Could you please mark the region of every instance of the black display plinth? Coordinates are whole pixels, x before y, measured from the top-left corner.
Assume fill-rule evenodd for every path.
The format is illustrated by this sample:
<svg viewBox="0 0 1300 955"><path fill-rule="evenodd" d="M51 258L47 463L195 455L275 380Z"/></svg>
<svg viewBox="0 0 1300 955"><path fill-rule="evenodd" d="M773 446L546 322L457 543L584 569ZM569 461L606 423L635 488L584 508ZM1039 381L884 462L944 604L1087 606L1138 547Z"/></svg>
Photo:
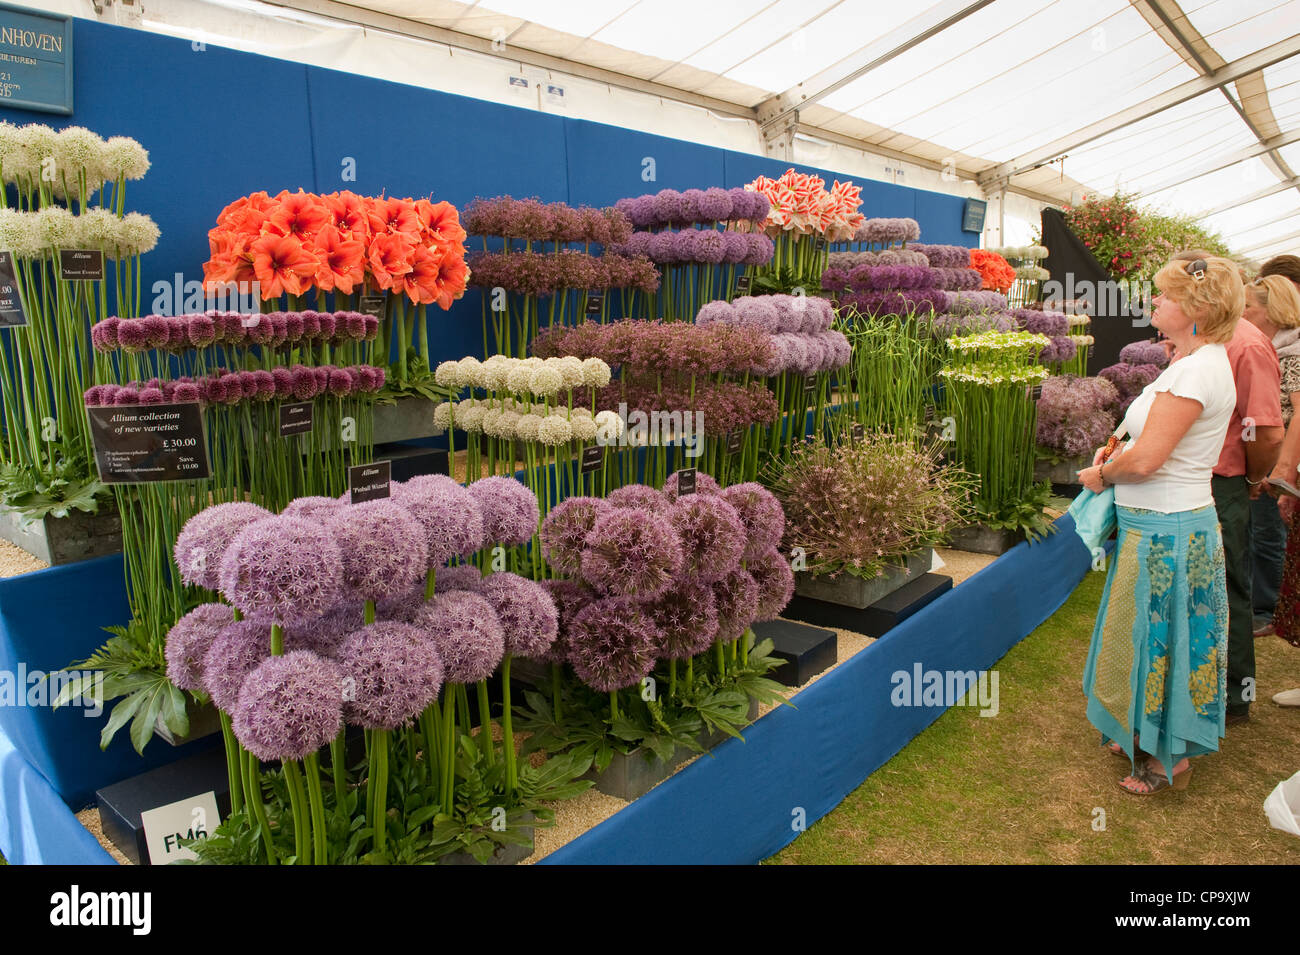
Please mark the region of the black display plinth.
<svg viewBox="0 0 1300 955"><path fill-rule="evenodd" d="M223 820L230 811L229 789L224 747L215 745L206 751L97 790L96 801L104 835L134 864L150 865L142 819L143 812L211 791L216 794L218 808Z"/></svg>
<svg viewBox="0 0 1300 955"><path fill-rule="evenodd" d="M952 588L952 578L929 572L863 610L797 596L792 599L783 612L784 616L819 626L845 629L872 637L879 637L929 604Z"/></svg>
<svg viewBox="0 0 1300 955"><path fill-rule="evenodd" d="M773 641L773 656L783 659L784 663L769 674L771 678L787 686L801 686L813 677L834 665L837 659L837 636L833 631L788 620L779 619L755 623L753 629L757 642L768 638Z"/></svg>
<svg viewBox="0 0 1300 955"><path fill-rule="evenodd" d="M437 449L409 443L391 443L375 446L373 456L374 461L386 460L391 462L391 480L396 482L405 481L418 475L439 474L448 475L448 452L444 449Z"/></svg>

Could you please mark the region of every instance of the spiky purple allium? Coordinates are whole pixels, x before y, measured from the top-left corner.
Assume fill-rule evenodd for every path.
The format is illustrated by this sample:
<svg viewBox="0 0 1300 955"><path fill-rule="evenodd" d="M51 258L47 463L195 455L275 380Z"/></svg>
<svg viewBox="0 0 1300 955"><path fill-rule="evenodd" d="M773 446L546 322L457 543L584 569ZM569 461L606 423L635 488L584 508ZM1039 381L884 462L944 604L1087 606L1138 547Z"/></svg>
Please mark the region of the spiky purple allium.
<svg viewBox="0 0 1300 955"><path fill-rule="evenodd" d="M337 656L343 640L354 631L364 625L363 606L355 601L346 601L320 617L292 623L284 628L284 642L286 649L308 649L321 656L333 658Z"/></svg>
<svg viewBox="0 0 1300 955"><path fill-rule="evenodd" d="M210 590L219 590L219 575L222 558L236 534L255 521L273 516L266 509L247 502L230 502L209 507L190 518L182 528L177 538L173 553L183 581Z"/></svg>
<svg viewBox="0 0 1300 955"><path fill-rule="evenodd" d="M205 655L223 628L233 621L233 611L229 606L217 603L204 603L193 609L176 622L166 636L165 649L168 679L180 689L193 691L202 689L202 668Z"/></svg>
<svg viewBox="0 0 1300 955"><path fill-rule="evenodd" d="M670 519L681 540L683 557L682 571L707 583L719 579L738 566L747 543L746 529L736 511L722 496L694 494L681 497L673 504Z"/></svg>
<svg viewBox="0 0 1300 955"><path fill-rule="evenodd" d="M422 525L407 511L392 499L378 499L340 508L331 514L328 525L340 549L343 565L343 585L349 596L359 601L380 599L406 593L423 580L426 569L427 540Z"/></svg>
<svg viewBox="0 0 1300 955"><path fill-rule="evenodd" d="M785 519L783 510L779 502L771 492L755 481L728 487L722 491L722 496L736 511L747 532L748 540L744 554L745 560L755 557L769 548L778 546L784 533Z"/></svg>
<svg viewBox="0 0 1300 955"><path fill-rule="evenodd" d="M233 731L243 747L263 761L304 758L327 744L337 736L342 726L342 676L339 665L307 650L298 650L264 660L247 675L231 715Z"/></svg>
<svg viewBox="0 0 1300 955"><path fill-rule="evenodd" d="M555 603L559 612L559 627L556 639L540 659L544 662L562 664L568 661L568 630L575 615L582 609L598 598L595 591L579 581L552 579L541 581L542 586L547 589Z"/></svg>
<svg viewBox="0 0 1300 955"><path fill-rule="evenodd" d="M558 632L558 609L548 590L536 582L508 572L499 572L484 577L479 592L495 610L502 627L507 652L512 656L541 658L554 641Z"/></svg>
<svg viewBox="0 0 1300 955"><path fill-rule="evenodd" d="M435 578L435 588L437 593L452 591L476 591L480 589L483 576L478 568L470 564L463 564L437 568Z"/></svg>
<svg viewBox="0 0 1300 955"><path fill-rule="evenodd" d="M480 549L486 542L482 512L476 499L467 489L445 475L429 475L413 478L393 488L393 499L413 516L424 530L427 547L426 567L439 567L451 559L468 555Z"/></svg>
<svg viewBox="0 0 1300 955"><path fill-rule="evenodd" d="M1169 355L1158 342L1146 341L1136 341L1126 345L1120 350L1119 357L1120 362L1134 365L1151 364L1163 369L1169 362Z"/></svg>
<svg viewBox="0 0 1300 955"><path fill-rule="evenodd" d="M652 619L641 604L633 599L616 597L594 601L575 614L567 633L569 661L577 676L586 684L597 691L608 692L635 685L652 671L662 638Z"/></svg>
<svg viewBox="0 0 1300 955"><path fill-rule="evenodd" d="M716 480L709 475L701 471L696 472L695 493L702 495L713 495L721 493L721 489ZM678 474L675 472L666 479L662 492L671 502L678 499Z"/></svg>
<svg viewBox="0 0 1300 955"><path fill-rule="evenodd" d="M770 548L746 563L746 570L755 580L758 590L757 606L754 612L753 621L761 621L775 619L789 602L793 595L795 583L793 569L778 548Z"/></svg>
<svg viewBox="0 0 1300 955"><path fill-rule="evenodd" d="M345 688L343 714L348 723L368 728L394 729L407 724L437 698L443 679L443 666L435 645L414 625L385 621L362 627L348 636L341 645L338 659L343 675Z"/></svg>
<svg viewBox="0 0 1300 955"><path fill-rule="evenodd" d="M731 641L741 636L754 620L759 597L759 587L753 576L744 569L736 569L722 579L712 584L718 615L718 638L724 641Z"/></svg>
<svg viewBox="0 0 1300 955"><path fill-rule="evenodd" d="M307 496L298 498L290 502L281 512L281 516L301 518L311 520L325 519L337 511L341 504L340 499L320 496Z"/></svg>
<svg viewBox="0 0 1300 955"><path fill-rule="evenodd" d="M586 538L598 517L607 512L610 506L607 501L592 497L570 497L560 503L549 512L541 528L540 538L544 556L553 570L566 575L575 575L579 573Z"/></svg>
<svg viewBox="0 0 1300 955"><path fill-rule="evenodd" d="M646 600L656 597L670 586L682 567L681 541L667 516L628 508L613 508L597 520L587 538L582 559L582 575L588 583L603 593Z"/></svg>
<svg viewBox="0 0 1300 955"><path fill-rule="evenodd" d="M414 616L425 603L426 584L422 579L418 584L400 593L392 594L376 602L376 615L378 619L410 623Z"/></svg>
<svg viewBox="0 0 1300 955"><path fill-rule="evenodd" d="M660 633L659 656L671 659L685 659L702 653L709 648L717 637L719 620L716 601L712 586L695 578L688 577L645 606Z"/></svg>
<svg viewBox="0 0 1300 955"><path fill-rule="evenodd" d="M455 590L438 594L418 611L411 624L435 645L443 664L445 680L449 683L474 683L488 678L496 670L505 652L505 636L501 622L491 602L478 593L465 590Z"/></svg>
<svg viewBox="0 0 1300 955"><path fill-rule="evenodd" d="M271 645L271 625L264 619L245 619L225 625L213 640L204 656L201 669L201 687L211 698L216 708L232 713L245 677L263 660L270 656Z"/></svg>
<svg viewBox="0 0 1300 955"><path fill-rule="evenodd" d="M261 616L282 622L321 616L342 600L343 559L338 546L329 530L319 524L301 518L278 516L254 521L236 534L221 560L219 580L221 593L247 616Z"/></svg>
<svg viewBox="0 0 1300 955"><path fill-rule="evenodd" d="M610 492L606 496L607 503L612 506L645 510L656 513L668 513L670 502L661 491L649 486L640 484L629 484Z"/></svg>
<svg viewBox="0 0 1300 955"><path fill-rule="evenodd" d="M536 497L523 483L511 477L495 476L473 481L468 487L482 514L485 545L498 544L512 545L525 543L537 532L540 513Z"/></svg>

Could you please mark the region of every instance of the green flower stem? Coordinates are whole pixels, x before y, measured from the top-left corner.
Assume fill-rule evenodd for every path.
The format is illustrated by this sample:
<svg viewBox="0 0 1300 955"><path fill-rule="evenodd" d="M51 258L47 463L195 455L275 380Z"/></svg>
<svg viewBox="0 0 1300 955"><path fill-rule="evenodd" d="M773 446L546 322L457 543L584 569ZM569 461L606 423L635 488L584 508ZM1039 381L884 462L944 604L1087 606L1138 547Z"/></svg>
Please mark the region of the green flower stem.
<svg viewBox="0 0 1300 955"><path fill-rule="evenodd" d="M616 722L619 718L618 693L617 689L609 691L610 708L611 722Z"/></svg>
<svg viewBox="0 0 1300 955"><path fill-rule="evenodd" d="M427 571L426 577L425 600L428 601L432 599L435 593L436 573L436 568L430 567Z"/></svg>
<svg viewBox="0 0 1300 955"><path fill-rule="evenodd" d="M552 662L551 669L552 710L554 719L557 724L562 723L561 703L562 669L560 662Z"/></svg>
<svg viewBox="0 0 1300 955"><path fill-rule="evenodd" d="M724 641L719 640L715 642L715 649L717 669L718 676L721 678L725 676L726 672Z"/></svg>
<svg viewBox="0 0 1300 955"><path fill-rule="evenodd" d="M320 777L319 755L314 752L307 755L303 761L306 777L314 844L314 862L318 865L329 865L328 844L328 834L325 821L324 801Z"/></svg>
<svg viewBox="0 0 1300 955"><path fill-rule="evenodd" d="M373 800L371 804L371 814L368 820L373 830L374 849L378 852L384 852L386 843L387 788L388 780L388 748L389 730L377 727L373 732L372 760L370 765L368 787L373 789Z"/></svg>
<svg viewBox="0 0 1300 955"><path fill-rule="evenodd" d="M371 599L366 599L364 607L364 621L365 625L370 625L375 623L376 615L375 601Z"/></svg>
<svg viewBox="0 0 1300 955"><path fill-rule="evenodd" d="M273 623L271 633L271 656L282 656L284 652L283 643L283 631L282 626L278 623Z"/></svg>
<svg viewBox="0 0 1300 955"><path fill-rule="evenodd" d="M243 809L244 799L241 768L242 764L238 743L233 734L230 716L224 711L219 711L219 716L225 751L232 813L238 813Z"/></svg>
<svg viewBox="0 0 1300 955"><path fill-rule="evenodd" d="M346 729L340 729L340 733L330 742L331 762L331 769L335 794L336 806L341 807L343 798L347 790L346 739L345 740Z"/></svg>
<svg viewBox="0 0 1300 955"><path fill-rule="evenodd" d="M476 684L480 726L479 741L480 749L488 766L493 766L495 762L495 748L492 736L492 726L490 710L490 702L486 680L481 680Z"/></svg>
<svg viewBox="0 0 1300 955"><path fill-rule="evenodd" d="M674 658L669 660L669 694L671 698L676 698L677 694L677 660Z"/></svg>
<svg viewBox="0 0 1300 955"><path fill-rule="evenodd" d="M257 757L246 751L242 751L242 760L244 771L246 796L261 833L269 864L274 865L278 864L278 859L265 809L260 778L260 766Z"/></svg>
<svg viewBox="0 0 1300 955"><path fill-rule="evenodd" d="M455 773L456 729L455 695L454 684L443 684L443 751L441 799L444 814L450 815L454 806L453 795Z"/></svg>
<svg viewBox="0 0 1300 955"><path fill-rule="evenodd" d="M506 796L511 797L518 785L517 760L513 730L511 689L511 655L507 653L503 659L501 667L501 676L503 699L502 725L503 729L503 749L506 771Z"/></svg>
<svg viewBox="0 0 1300 955"><path fill-rule="evenodd" d="M296 760L286 759L282 764L287 785L293 818L297 863L310 865L312 857L311 825L309 821L300 769Z"/></svg>

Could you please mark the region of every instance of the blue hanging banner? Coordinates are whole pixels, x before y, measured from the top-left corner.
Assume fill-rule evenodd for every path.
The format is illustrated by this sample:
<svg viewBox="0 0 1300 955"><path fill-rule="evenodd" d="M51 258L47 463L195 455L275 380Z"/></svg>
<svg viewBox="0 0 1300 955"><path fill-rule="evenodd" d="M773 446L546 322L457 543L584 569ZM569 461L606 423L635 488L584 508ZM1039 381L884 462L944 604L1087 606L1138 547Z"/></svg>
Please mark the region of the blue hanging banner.
<svg viewBox="0 0 1300 955"><path fill-rule="evenodd" d="M55 15L0 3L0 105L11 107L65 114L73 113L73 26L71 17Z"/></svg>

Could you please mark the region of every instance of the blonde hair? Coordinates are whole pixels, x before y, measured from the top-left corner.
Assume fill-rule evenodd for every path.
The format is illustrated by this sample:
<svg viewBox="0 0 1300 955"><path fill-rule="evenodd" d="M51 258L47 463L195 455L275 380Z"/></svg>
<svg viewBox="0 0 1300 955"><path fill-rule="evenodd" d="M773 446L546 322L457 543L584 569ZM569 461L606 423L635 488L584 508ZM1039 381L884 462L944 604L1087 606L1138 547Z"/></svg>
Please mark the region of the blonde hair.
<svg viewBox="0 0 1300 955"><path fill-rule="evenodd" d="M1279 274L1261 275L1246 287L1252 295L1267 311L1269 321L1279 329L1290 329L1300 327L1300 294L1293 283L1287 278Z"/></svg>
<svg viewBox="0 0 1300 955"><path fill-rule="evenodd" d="M1197 324L1199 336L1210 342L1223 343L1231 339L1237 322L1245 309L1245 292L1237 264L1223 257L1182 253L1158 271L1154 280L1158 289L1174 301ZM1200 278L1188 271L1194 261L1205 261L1205 269Z"/></svg>

